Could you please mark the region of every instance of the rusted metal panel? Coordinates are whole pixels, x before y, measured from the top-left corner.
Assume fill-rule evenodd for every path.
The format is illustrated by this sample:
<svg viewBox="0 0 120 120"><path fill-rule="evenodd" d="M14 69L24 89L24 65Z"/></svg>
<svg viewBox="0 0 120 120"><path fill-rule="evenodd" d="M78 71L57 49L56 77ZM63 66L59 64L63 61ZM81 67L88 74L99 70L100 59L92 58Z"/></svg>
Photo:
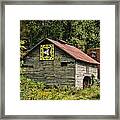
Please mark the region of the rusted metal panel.
<svg viewBox="0 0 120 120"><path fill-rule="evenodd" d="M58 47L66 52L77 60L79 60L90 63L94 64L98 64L100 63L90 57L79 49L73 46L67 44L63 44L57 41L52 40L50 39L46 39L48 40L54 44Z"/></svg>

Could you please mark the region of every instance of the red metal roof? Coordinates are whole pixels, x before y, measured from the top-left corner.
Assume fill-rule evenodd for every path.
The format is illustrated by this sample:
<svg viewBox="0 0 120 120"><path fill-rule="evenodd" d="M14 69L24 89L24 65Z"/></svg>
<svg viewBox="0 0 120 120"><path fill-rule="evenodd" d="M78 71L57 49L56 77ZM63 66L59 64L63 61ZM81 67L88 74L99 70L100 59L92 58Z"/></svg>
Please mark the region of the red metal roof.
<svg viewBox="0 0 120 120"><path fill-rule="evenodd" d="M70 55L77 60L79 60L90 63L95 64L99 64L97 61L90 57L79 49L73 46L66 44L63 43L63 44L57 41L52 40L47 38L47 40L48 40L54 44L58 47L65 51L66 52Z"/></svg>

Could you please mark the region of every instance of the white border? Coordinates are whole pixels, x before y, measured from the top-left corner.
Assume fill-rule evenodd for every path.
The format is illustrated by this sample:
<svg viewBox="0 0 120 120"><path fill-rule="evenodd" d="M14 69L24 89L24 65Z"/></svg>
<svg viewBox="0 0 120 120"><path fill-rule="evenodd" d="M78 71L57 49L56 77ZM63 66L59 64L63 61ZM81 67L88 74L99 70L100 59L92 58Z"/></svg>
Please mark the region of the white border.
<svg viewBox="0 0 120 120"><path fill-rule="evenodd" d="M5 115L115 115L115 5L60 5L5 5ZM50 100L42 101L41 100L35 101L21 101L19 94L19 63L20 53L19 49L20 39L20 20L24 20L23 19L27 20L31 20L35 19L40 20L49 20L53 19L60 20L80 20L85 19L90 20L100 20L100 31L101 61L101 77L100 75L101 81L101 91L100 100L94 100L62 101L48 101Z"/></svg>

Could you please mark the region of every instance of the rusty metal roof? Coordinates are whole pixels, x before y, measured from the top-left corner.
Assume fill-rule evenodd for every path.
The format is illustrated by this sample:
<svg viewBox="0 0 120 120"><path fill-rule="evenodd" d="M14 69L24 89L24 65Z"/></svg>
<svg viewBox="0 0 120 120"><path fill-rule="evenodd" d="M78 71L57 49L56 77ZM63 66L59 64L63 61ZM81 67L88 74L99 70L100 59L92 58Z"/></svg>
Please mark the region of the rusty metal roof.
<svg viewBox="0 0 120 120"><path fill-rule="evenodd" d="M61 40L60 41L60 42L46 38L46 40L50 41L52 43L56 46L64 51L74 58L74 59L82 61L89 63L96 64L101 64L95 60L94 59L90 57L79 49L73 46L69 45ZM42 43L45 39L42 40L32 48L28 51L28 52L22 59L35 48Z"/></svg>
<svg viewBox="0 0 120 120"><path fill-rule="evenodd" d="M78 60L90 63L95 64L99 64L97 61L90 57L79 49L73 46L66 44L63 43L63 44L57 41L53 40L47 38L47 40L51 42L61 49L63 50L77 60Z"/></svg>

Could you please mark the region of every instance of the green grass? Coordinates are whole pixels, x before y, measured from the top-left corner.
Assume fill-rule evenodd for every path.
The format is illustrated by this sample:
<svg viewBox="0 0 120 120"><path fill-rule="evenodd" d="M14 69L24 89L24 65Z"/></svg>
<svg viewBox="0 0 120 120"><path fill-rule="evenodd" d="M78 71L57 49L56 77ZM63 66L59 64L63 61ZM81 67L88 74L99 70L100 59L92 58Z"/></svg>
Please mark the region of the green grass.
<svg viewBox="0 0 120 120"><path fill-rule="evenodd" d="M45 84L41 82L36 82L26 78L23 76L21 76L20 91L20 99L23 100L99 100L100 98L100 87L96 85L94 85L89 88L82 89L78 89L74 87L67 87L69 86L54 88L56 87L47 88Z"/></svg>

